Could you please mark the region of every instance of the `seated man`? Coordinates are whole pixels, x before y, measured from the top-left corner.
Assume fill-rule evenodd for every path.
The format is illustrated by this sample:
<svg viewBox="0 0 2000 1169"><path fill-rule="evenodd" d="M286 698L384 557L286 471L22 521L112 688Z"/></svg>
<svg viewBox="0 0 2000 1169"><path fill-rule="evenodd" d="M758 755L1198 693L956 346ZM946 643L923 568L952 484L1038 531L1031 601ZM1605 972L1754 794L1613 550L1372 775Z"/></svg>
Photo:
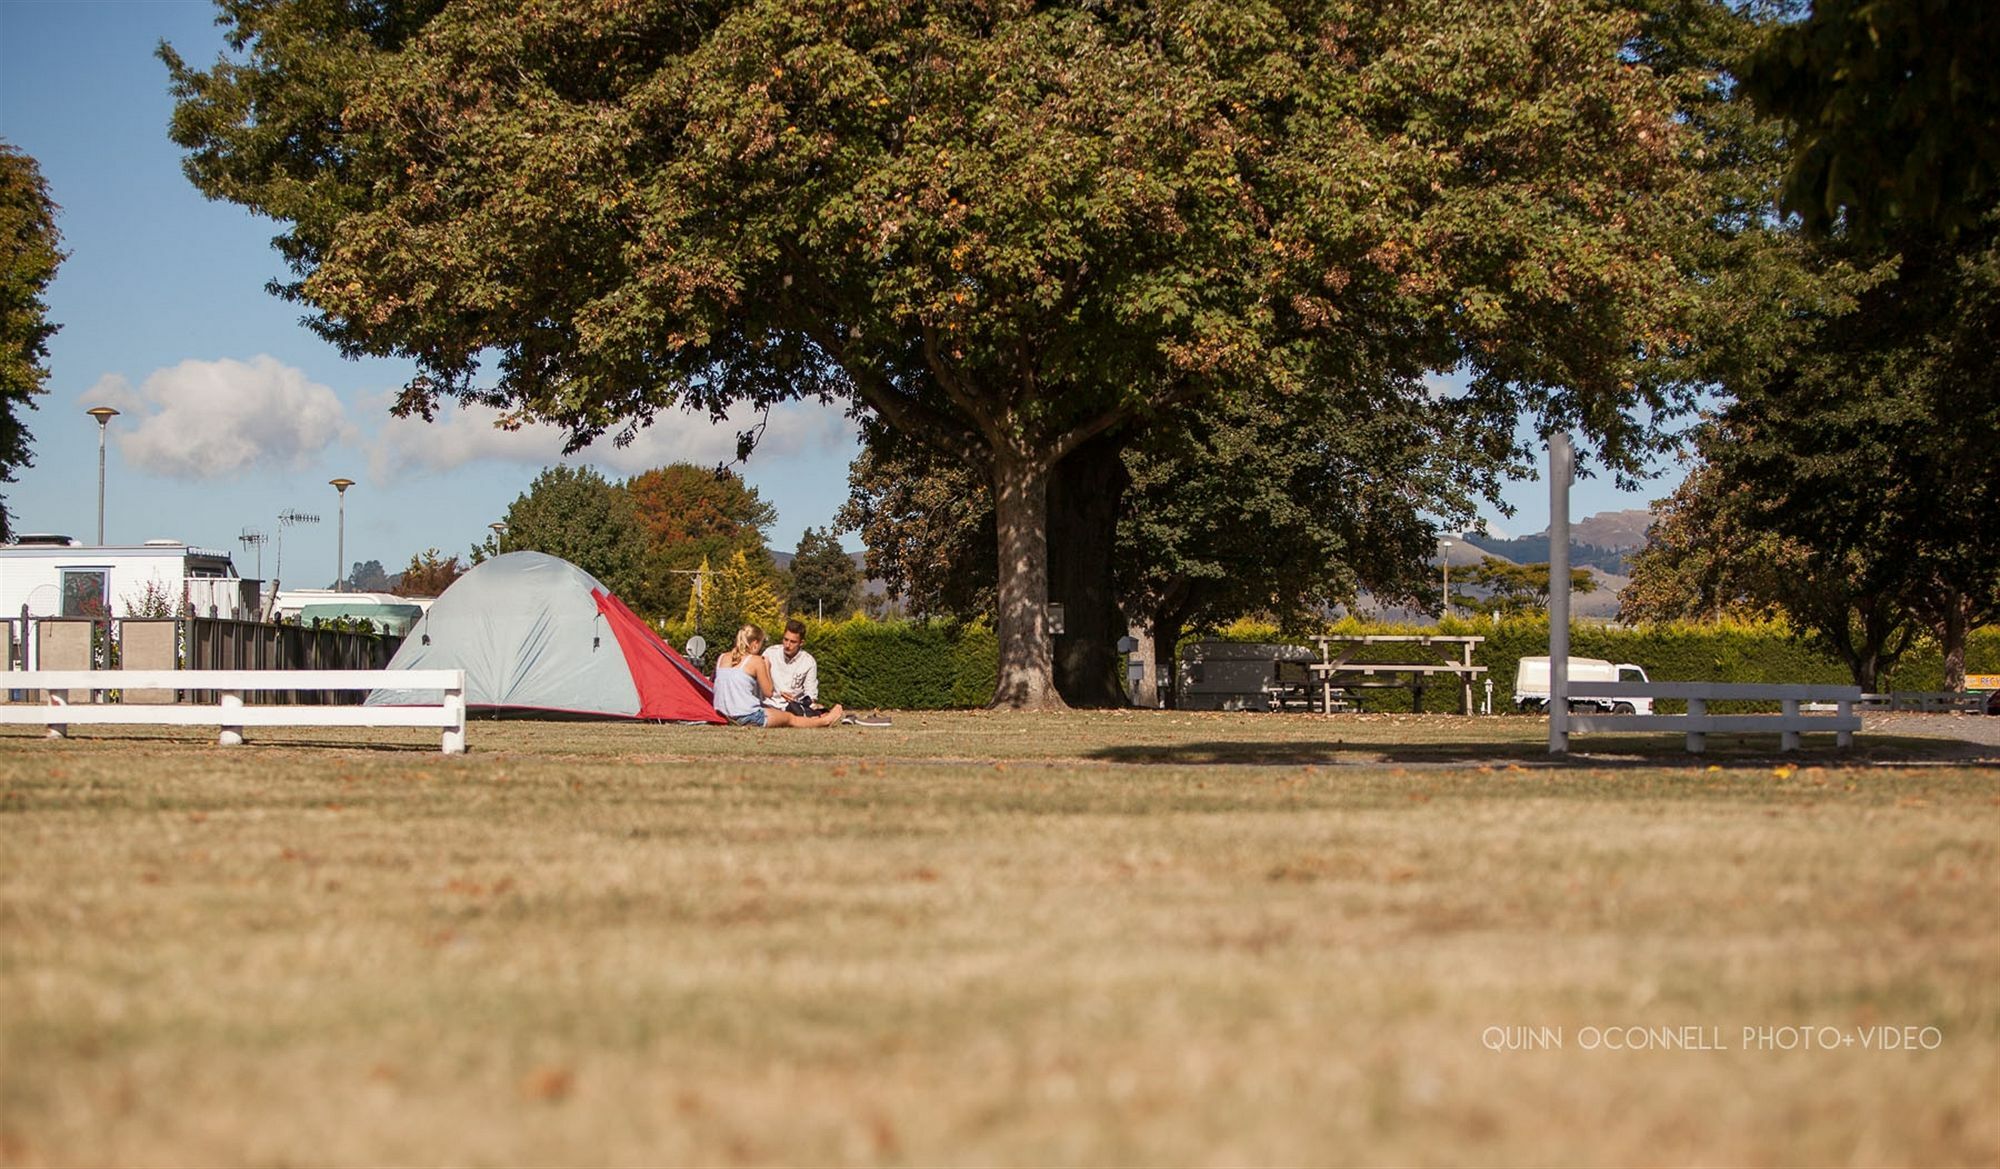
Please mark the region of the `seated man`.
<svg viewBox="0 0 2000 1169"><path fill-rule="evenodd" d="M773 691L766 703L790 710L794 713L810 716L819 712L818 695L819 688L816 659L803 649L805 630L803 622L795 618L786 621L781 642L764 650L763 655L771 670Z"/></svg>
<svg viewBox="0 0 2000 1169"><path fill-rule="evenodd" d="M765 649L762 654L769 667L773 690L765 700L768 706L786 710L794 716L811 719L824 714L827 708L819 704L819 683L816 661L803 647L806 632L802 621L790 618L785 624L781 643ZM846 715L843 721L860 726L883 727L891 725L890 720L876 711L864 716Z"/></svg>

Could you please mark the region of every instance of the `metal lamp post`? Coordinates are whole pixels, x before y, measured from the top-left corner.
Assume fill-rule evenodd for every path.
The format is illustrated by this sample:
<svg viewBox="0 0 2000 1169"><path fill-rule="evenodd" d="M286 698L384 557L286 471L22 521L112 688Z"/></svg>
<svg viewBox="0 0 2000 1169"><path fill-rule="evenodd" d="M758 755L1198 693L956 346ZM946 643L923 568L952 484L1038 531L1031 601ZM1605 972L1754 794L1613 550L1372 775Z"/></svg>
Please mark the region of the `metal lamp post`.
<svg viewBox="0 0 2000 1169"><path fill-rule="evenodd" d="M1443 575L1443 590L1440 620L1450 615L1449 572L1449 556L1453 541L1448 537L1441 540L1442 547L1441 564Z"/></svg>
<svg viewBox="0 0 2000 1169"><path fill-rule="evenodd" d="M106 433L109 420L119 414L119 410L106 406L97 406L85 412L97 420L99 428L99 452L97 544L102 547L105 542L105 479L106 457Z"/></svg>
<svg viewBox="0 0 2000 1169"><path fill-rule="evenodd" d="M344 591L345 568L344 547L344 492L356 482L340 476L329 481L330 485L336 488L339 497L337 528L337 571L335 583L335 591Z"/></svg>

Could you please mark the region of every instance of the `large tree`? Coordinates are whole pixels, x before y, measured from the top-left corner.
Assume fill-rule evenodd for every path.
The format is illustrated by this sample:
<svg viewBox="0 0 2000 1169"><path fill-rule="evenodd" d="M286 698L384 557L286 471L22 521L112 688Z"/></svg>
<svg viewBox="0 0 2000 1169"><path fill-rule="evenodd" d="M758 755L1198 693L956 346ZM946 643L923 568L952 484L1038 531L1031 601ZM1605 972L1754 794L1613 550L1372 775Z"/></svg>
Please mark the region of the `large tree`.
<svg viewBox="0 0 2000 1169"><path fill-rule="evenodd" d="M1052 544L1084 542L1062 538L1078 516L1108 502L1115 521L1113 538L1084 532L1110 555L1110 633L1094 624L1096 603L1078 574L1071 590L1053 593L1066 607L1067 635L1057 640L1057 682L1072 705L1123 702L1122 691L1105 696L1112 644L1131 626L1151 645L1159 677L1171 676L1174 649L1185 633L1252 613L1271 615L1297 629L1317 622L1326 605L1352 601L1363 587L1383 597L1412 600L1431 584L1423 564L1441 521L1469 521L1476 498L1493 494L1509 448L1488 420L1468 416L1459 402L1428 397L1405 387L1363 386L1341 393L1266 399L1228 392L1182 409L1177 426L1158 426L1120 448L1097 453L1096 481L1112 485L1076 508L1051 511ZM892 434L872 429L851 476L851 496L840 518L863 533L870 568L919 611L968 615L990 612L997 574L992 559L991 495L961 466L912 449ZM1093 470L1067 468L1058 468L1058 481L1088 482Z"/></svg>
<svg viewBox="0 0 2000 1169"><path fill-rule="evenodd" d="M33 408L47 376L47 341L60 327L49 321L44 295L64 256L55 222L56 209L35 160L0 140L0 482L14 482L17 469L32 465L31 436L20 413ZM0 542L12 537L10 512L0 499Z"/></svg>
<svg viewBox="0 0 2000 1169"><path fill-rule="evenodd" d="M1900 615L1928 621L1944 646L1947 686L1962 685L1965 636L1972 625L2000 617L2000 535L1993 531L2000 458L2000 363L1994 360L1992 338L2000 327L2000 8L1975 0L1816 0L1805 19L1776 26L1746 71L1746 90L1761 107L1781 117L1793 146L1783 200L1828 251L1880 262L1881 282L1862 294L1857 314L1831 324L1769 388L1753 387L1740 413L1790 421L1807 414L1799 440L1840 454L1818 456L1804 474L1838 469L1833 491L1823 497L1801 496L1790 526L1802 540L1889 558L1910 585L1893 598ZM1770 469L1753 458L1742 464L1755 474ZM1872 533L1872 549L1854 533Z"/></svg>
<svg viewBox="0 0 2000 1169"><path fill-rule="evenodd" d="M1702 79L1653 69L1638 56L1647 7L1585 0L1306 0L1262 5L1196 0L1147 5L767 0L702 6L623 0L321 3L316 0L219 0L234 55L200 71L164 49L179 100L172 131L198 187L278 218L294 279L282 287L345 352L410 356L422 369L398 409L425 415L450 395L568 426L574 445L677 406L710 411L801 396L845 397L987 478L996 504L1001 704L1033 707L1054 701L1045 613L1049 479L1061 459L1121 425L1229 385L1311 394L1367 366L1468 371L1473 399L1595 435L1608 462L1631 467L1646 416L1673 401L1655 359L1684 343L1692 283L1681 261L1705 203L1679 106Z"/></svg>

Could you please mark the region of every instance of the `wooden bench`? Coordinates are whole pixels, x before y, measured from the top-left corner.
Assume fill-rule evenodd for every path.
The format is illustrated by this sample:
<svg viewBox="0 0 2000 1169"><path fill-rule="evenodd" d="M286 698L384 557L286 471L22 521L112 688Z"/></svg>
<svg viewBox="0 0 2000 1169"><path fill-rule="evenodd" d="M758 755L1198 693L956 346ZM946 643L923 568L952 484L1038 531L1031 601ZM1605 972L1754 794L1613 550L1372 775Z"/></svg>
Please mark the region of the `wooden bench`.
<svg viewBox="0 0 2000 1169"><path fill-rule="evenodd" d="M1783 752L1797 750L1803 732L1832 732L1840 748L1851 746L1853 732L1862 728L1856 707L1862 697L1859 687L1831 685L1697 682L1575 682L1567 687L1570 699L1625 699L1645 697L1686 701L1688 713L1677 715L1568 714L1567 727L1573 733L1640 731L1674 731L1684 733L1689 753L1702 753L1707 733L1779 733ZM1779 712L1732 714L1708 714L1707 705L1716 701L1776 701L1782 706ZM1803 709L1808 703L1830 705L1831 711Z"/></svg>
<svg viewBox="0 0 2000 1169"><path fill-rule="evenodd" d="M376 670L40 670L0 672L0 685L12 689L51 691L47 703L0 705L0 724L46 724L51 737L66 737L70 724L219 726L221 745L241 745L245 726L388 726L441 728L444 754L465 752L465 683L463 670L417 670L388 672ZM384 687L441 692L439 703L386 706L348 705L244 705L243 694L295 690L372 690ZM218 691L219 701L211 704L148 702L89 703L63 700L58 691L113 692L129 694L139 691Z"/></svg>

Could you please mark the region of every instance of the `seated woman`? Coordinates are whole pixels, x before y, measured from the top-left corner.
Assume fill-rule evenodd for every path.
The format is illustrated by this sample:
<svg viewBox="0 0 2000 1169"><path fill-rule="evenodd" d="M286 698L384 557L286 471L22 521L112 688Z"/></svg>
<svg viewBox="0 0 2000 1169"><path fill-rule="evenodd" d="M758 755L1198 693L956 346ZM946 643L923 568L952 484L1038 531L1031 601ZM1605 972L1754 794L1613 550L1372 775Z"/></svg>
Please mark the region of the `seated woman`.
<svg viewBox="0 0 2000 1169"><path fill-rule="evenodd" d="M758 625L746 624L736 634L734 649L719 654L714 682L714 709L734 724L776 727L824 727L839 724L844 714L843 708L837 705L818 717L800 717L781 709L764 705L763 700L775 690L769 664L762 656L765 635Z"/></svg>

